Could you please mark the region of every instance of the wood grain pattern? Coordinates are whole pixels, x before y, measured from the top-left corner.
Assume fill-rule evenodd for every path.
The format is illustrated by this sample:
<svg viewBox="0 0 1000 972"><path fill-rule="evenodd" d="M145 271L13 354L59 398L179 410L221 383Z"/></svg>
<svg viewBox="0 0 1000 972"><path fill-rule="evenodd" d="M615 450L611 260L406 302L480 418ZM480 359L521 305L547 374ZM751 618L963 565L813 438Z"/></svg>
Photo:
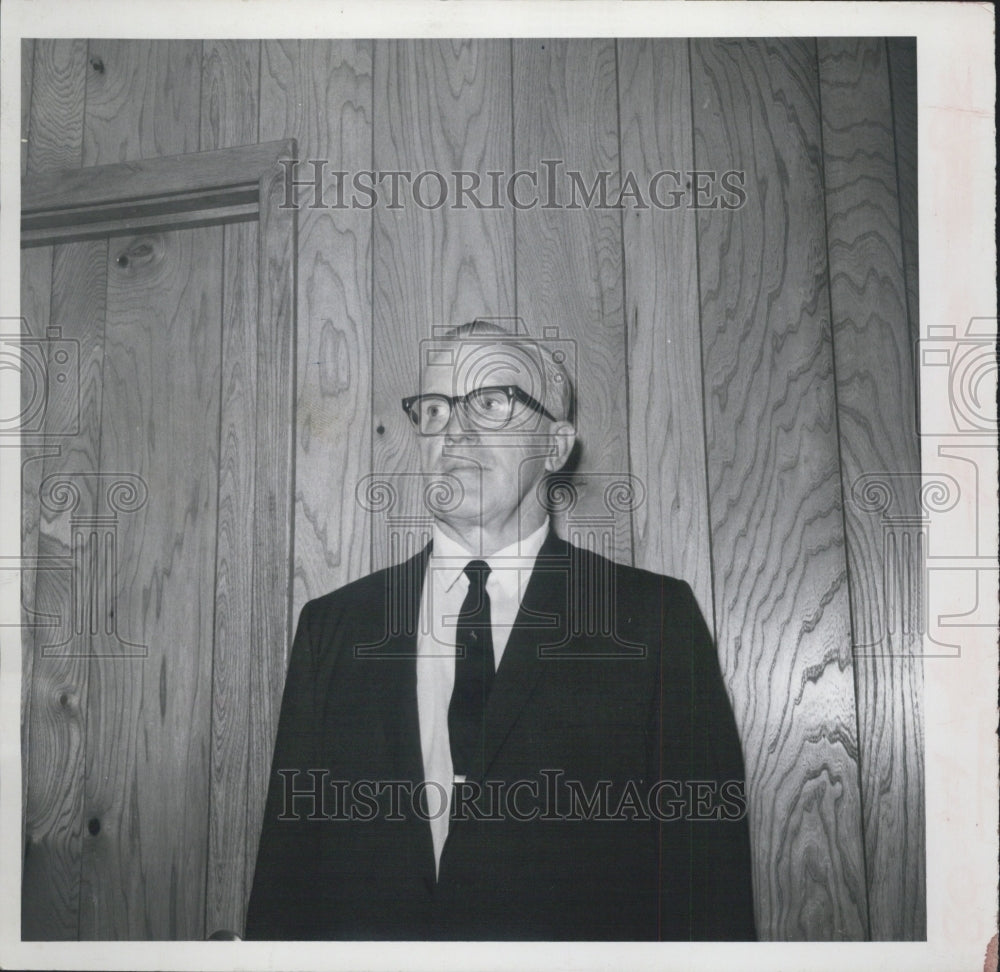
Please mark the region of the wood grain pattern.
<svg viewBox="0 0 1000 972"><path fill-rule="evenodd" d="M22 254L20 268L20 332L23 337L44 338L50 319L52 281L53 247L45 247ZM22 441L22 508L21 525L22 557L34 558L37 554L39 515L39 487L41 480L41 462L34 457L44 455L44 444L35 442L33 437ZM39 371L28 366L35 360L35 344L22 346L22 353L31 355L31 360L23 359L25 365L21 374L21 430L27 433L44 432L43 411L39 409L39 395L44 393L44 382L38 381ZM22 574L22 604L29 612L33 606L34 571L29 569ZM40 346L43 359L47 357L44 344ZM5 332L13 322L5 321Z"/></svg>
<svg viewBox="0 0 1000 972"><path fill-rule="evenodd" d="M222 274L222 373L212 695L209 815L205 933L226 929L242 934L253 859L247 856L247 822L250 697L253 598L254 476L256 461L257 311L258 229L256 223L225 226ZM204 41L201 147L215 149L252 142L257 138L260 42Z"/></svg>
<svg viewBox="0 0 1000 972"><path fill-rule="evenodd" d="M37 41L22 74L28 206L76 191L83 205L107 191L79 166L130 160L108 175L115 184L175 191L232 182L231 156L211 156L197 169L164 155L297 136L302 179L323 159L330 207L336 170L477 171L539 171L545 158L579 171L588 185L603 168L612 202L624 172L744 169L749 201L738 211L543 209L449 210L389 207L385 180L377 210L310 208L311 189L300 188L297 297L302 320L292 382L285 333L266 326L291 314L286 233L272 247L249 226L155 236L165 247L113 290L109 368L102 379L106 273L122 274L103 240L24 252L23 303L41 323L52 273L52 321L81 343L82 430L24 468L23 490L35 496L52 473L76 475L84 514L102 498L91 475L100 469L151 476L147 507L120 519L120 628L151 646L149 658L87 658L90 636L73 639L67 658L26 646L22 745L27 746L23 933L32 938L198 936L219 926L240 930L254 857L291 620L304 602L388 560L382 523L372 535L354 490L370 471L396 475L418 468L397 399L415 384L419 340L436 324L520 312L534 335L549 325L577 343L584 474L633 471L645 484L645 505L615 518L615 557L689 578L708 617L715 611L721 660L743 734L749 772L759 930L767 938L919 938L925 935L921 678L910 649L919 589L882 590L882 566L897 564L880 511L851 492L861 474L884 475L894 515L916 515L911 358L918 327L915 45L904 38L811 44L732 41L265 41ZM25 576L24 605L61 618L48 641L68 636L73 586L65 570ZM24 548L64 560L70 552L71 512L31 513L25 502ZM286 439L295 389L293 615L281 607L290 482ZM574 515L605 515L602 491L585 495ZM262 247L276 280L250 281ZM251 183L278 151L263 145ZM849 648L848 580L858 658ZM157 156L150 170L130 163Z"/></svg>
<svg viewBox="0 0 1000 972"><path fill-rule="evenodd" d="M389 517L414 516L424 525L415 529L410 543L418 548L430 523L420 488L416 443L399 403L403 396L416 393L419 388L421 341L432 337L434 327L455 325L481 317L511 317L514 312L514 262L513 219L511 209L455 209L454 171L475 172L486 186L488 169L507 171L510 164L510 46L504 41L432 40L417 42L389 41L379 44L376 57L374 166L380 171L441 174L449 193L445 205L430 209L443 190L436 177L423 177L411 190L404 185L395 204L388 182L382 184L374 216L374 323L372 421L374 425L372 471L399 493L394 507L372 518L372 566L376 569L408 555L405 548L393 553Z"/></svg>
<svg viewBox="0 0 1000 972"><path fill-rule="evenodd" d="M73 572L66 567L71 562L73 538L72 517L93 511L96 500L92 475L99 467L107 245L102 240L55 248L52 260L50 321L59 328L63 348L75 348L79 356L80 397L57 397L45 408L45 430L51 435L79 430L76 434L61 436L41 461L40 483L61 479L80 491L76 510L52 503L40 508L36 494L35 511L39 513L37 552L44 565L35 575L34 614L50 616L52 626L33 630L34 656L30 682L29 729L30 751L26 769L25 857L22 890L22 936L27 939L69 940L78 936L84 792L84 742L89 691L88 656L92 647L88 630L77 630L73 609ZM25 265L39 257L31 255Z"/></svg>
<svg viewBox="0 0 1000 972"><path fill-rule="evenodd" d="M759 935L766 939L864 939L868 932L855 713L830 330L815 48L808 42L698 41L691 44L696 166L700 169L746 171L747 202L739 211L702 210L698 222L713 567L719 650L741 732L746 761Z"/></svg>
<svg viewBox="0 0 1000 972"><path fill-rule="evenodd" d="M569 516L580 521L611 521L614 531L604 552L625 563L632 562L632 525L629 511L617 511L604 500L608 480L629 473L621 216L613 207L620 189L615 52L614 40L528 40L513 42L514 111L514 169L539 172L544 184L543 160L560 160L563 164L556 182L564 181L557 197L563 208L545 208L548 192L539 189L542 204L516 214L517 313L524 318L531 333L541 335L546 327L558 328L559 339L569 341L576 350L577 424L583 455L577 475L581 498ZM577 197L577 209L571 208L568 171L576 171L589 188L601 171L609 172L607 198L613 208L599 208L600 195L588 206ZM605 547L600 530L586 530L580 539ZM573 532L560 518L560 530Z"/></svg>
<svg viewBox="0 0 1000 972"><path fill-rule="evenodd" d="M633 474L644 484L645 502L634 513L636 566L685 579L690 583L711 628L713 613L707 503L695 211L685 207L658 209L647 190L660 171L687 173L693 168L689 50L685 40L619 40L618 49L622 171L634 173L648 208L627 208L623 213L624 264L628 355L629 409L628 423ZM659 199L669 205L674 181L668 176L654 184Z"/></svg>
<svg viewBox="0 0 1000 972"><path fill-rule="evenodd" d="M254 517L252 539L253 608L251 618L250 712L248 758L247 857L255 860L292 634L292 575L289 568L293 550L294 480L296 281L296 210L281 208L285 189L283 172L262 175L257 282L256 455L254 478Z"/></svg>
<svg viewBox="0 0 1000 972"><path fill-rule="evenodd" d="M21 174L22 179L27 171L28 155L28 147L30 127L30 109L34 62L35 41L31 39L21 39L21 94L20 127L21 146L20 157Z"/></svg>
<svg viewBox="0 0 1000 972"><path fill-rule="evenodd" d="M202 938L204 934L212 674L213 600L215 573L220 385L221 227L118 240L110 247L100 470L108 476L139 476L148 489L148 501L136 512L118 513L118 567L110 580L116 594L116 635L95 636L95 657L91 659L84 819L88 829L83 853L80 936L89 939ZM119 639L146 646L146 657L127 657Z"/></svg>
<svg viewBox="0 0 1000 972"><path fill-rule="evenodd" d="M834 343L851 594L871 933L873 939L917 939L925 937L922 676L920 618L922 561L917 545L921 513L919 446L914 422L915 388L897 188L893 115L885 44L872 39L822 39L818 44L823 112L823 136ZM886 577L906 577L899 589L887 589ZM913 542L908 556L904 538Z"/></svg>
<svg viewBox="0 0 1000 972"><path fill-rule="evenodd" d="M83 164L87 166L197 151L199 147L200 109L201 40L120 40L96 39L90 41L88 51L90 65L86 77L86 109L83 132Z"/></svg>
<svg viewBox="0 0 1000 972"><path fill-rule="evenodd" d="M256 258L259 244L256 224L225 227L223 268L222 363L222 389L212 702L211 786L210 794L208 872L206 899L206 933L224 928L242 934L245 901L248 894L248 868L252 868L253 858L247 859L247 800L250 718L252 619L253 610L254 474L256 462L256 389L257 325Z"/></svg>
<svg viewBox="0 0 1000 972"><path fill-rule="evenodd" d="M208 867L205 928L208 934L223 928L242 934L245 902L249 893L247 847L247 782L249 777L250 685L253 604L254 474L256 463L257 313L257 255L259 243L256 224L226 227L223 272L222 351L222 410L219 463L219 516L215 590L215 643L212 671L212 740Z"/></svg>
<svg viewBox="0 0 1000 972"><path fill-rule="evenodd" d="M206 39L203 43L201 68L200 151L246 145L258 140L260 69L261 42L214 39Z"/></svg>
<svg viewBox="0 0 1000 972"><path fill-rule="evenodd" d="M21 443L21 616L22 671L20 724L21 728L22 804L21 832L22 866L26 829L28 780L27 768L30 752L30 704L35 645L34 617L36 570L32 560L37 557L40 510L40 487L44 457L53 451L34 445L29 438L22 438ZM20 271L20 311L22 322L20 330L22 335L44 335L50 319L53 253L52 248L37 249L22 257ZM26 417L32 413L40 389L29 372L23 371L21 378L21 414ZM27 431L26 424L22 418L22 429Z"/></svg>
<svg viewBox="0 0 1000 972"><path fill-rule="evenodd" d="M82 160L84 97L87 62L87 43L81 40L39 40L35 42L34 67L32 79L32 101L28 124L29 137L26 169L33 173L51 169L79 167Z"/></svg>
<svg viewBox="0 0 1000 972"><path fill-rule="evenodd" d="M370 468L371 318L371 214L362 210L315 208L311 188L299 189L296 396L296 458L293 616L297 618L304 602L361 576L367 569L367 523L354 498L355 486ZM262 46L260 138L296 137L298 145L296 179L309 179L314 171L307 160L320 159L325 169L352 172L371 169L372 44L364 41L273 41ZM333 176L326 175L325 203L334 201Z"/></svg>
<svg viewBox="0 0 1000 972"><path fill-rule="evenodd" d="M919 337L919 320L918 157L917 54L915 38L887 38L886 43L888 55L890 89L892 96L893 129L898 190L903 261L906 279L907 307L911 337L915 345Z"/></svg>

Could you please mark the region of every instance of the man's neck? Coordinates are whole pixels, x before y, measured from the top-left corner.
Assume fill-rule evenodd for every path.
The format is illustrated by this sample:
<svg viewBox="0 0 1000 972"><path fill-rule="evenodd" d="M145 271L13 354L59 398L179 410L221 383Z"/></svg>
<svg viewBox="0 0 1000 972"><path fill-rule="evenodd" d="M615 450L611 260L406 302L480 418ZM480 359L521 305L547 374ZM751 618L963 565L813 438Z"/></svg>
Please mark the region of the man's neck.
<svg viewBox="0 0 1000 972"><path fill-rule="evenodd" d="M477 523L449 523L441 519L437 520L437 526L446 537L459 544L472 555L487 557L529 536L538 530L546 522L546 514L544 510L538 510L536 516L533 510L532 515L522 516L502 525L496 526Z"/></svg>

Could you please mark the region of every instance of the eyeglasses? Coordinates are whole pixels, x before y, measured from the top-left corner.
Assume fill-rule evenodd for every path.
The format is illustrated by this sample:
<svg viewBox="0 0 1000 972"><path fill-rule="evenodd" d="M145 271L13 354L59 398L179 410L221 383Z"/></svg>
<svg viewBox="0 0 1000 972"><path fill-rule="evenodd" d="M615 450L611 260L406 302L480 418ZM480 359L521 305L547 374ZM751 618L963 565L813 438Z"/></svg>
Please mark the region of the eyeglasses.
<svg viewBox="0 0 1000 972"><path fill-rule="evenodd" d="M464 430L498 431L507 427L515 417L527 415L526 409L544 416L553 421L558 421L543 405L516 385L477 388L464 395L450 396L439 394L427 394L408 397L402 400L402 407L419 433L423 435L441 434L449 423L454 405L458 405L459 422Z"/></svg>

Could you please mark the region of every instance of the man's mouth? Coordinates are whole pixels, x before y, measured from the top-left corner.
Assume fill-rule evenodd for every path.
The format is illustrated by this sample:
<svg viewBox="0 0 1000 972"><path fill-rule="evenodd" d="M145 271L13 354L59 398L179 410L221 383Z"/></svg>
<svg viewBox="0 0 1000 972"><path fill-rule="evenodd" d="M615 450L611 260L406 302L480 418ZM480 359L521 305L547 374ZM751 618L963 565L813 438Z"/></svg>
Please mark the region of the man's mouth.
<svg viewBox="0 0 1000 972"><path fill-rule="evenodd" d="M477 472L482 471L483 467L481 463L470 459L450 458L441 464L441 471L445 474L452 474L462 472L476 471Z"/></svg>

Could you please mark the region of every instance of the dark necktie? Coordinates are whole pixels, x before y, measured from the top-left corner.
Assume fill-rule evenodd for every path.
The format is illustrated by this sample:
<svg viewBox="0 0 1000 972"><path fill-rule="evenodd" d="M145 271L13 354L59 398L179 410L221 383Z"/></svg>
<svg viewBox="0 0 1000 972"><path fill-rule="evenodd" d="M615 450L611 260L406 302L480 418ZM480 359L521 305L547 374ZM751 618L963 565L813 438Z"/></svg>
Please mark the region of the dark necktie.
<svg viewBox="0 0 1000 972"><path fill-rule="evenodd" d="M454 772L470 778L481 776L484 770L485 707L495 673L490 603L485 586L491 569L485 561L475 560L469 562L464 571L469 581L468 592L461 607L456 630L455 682L448 712L450 744Z"/></svg>

